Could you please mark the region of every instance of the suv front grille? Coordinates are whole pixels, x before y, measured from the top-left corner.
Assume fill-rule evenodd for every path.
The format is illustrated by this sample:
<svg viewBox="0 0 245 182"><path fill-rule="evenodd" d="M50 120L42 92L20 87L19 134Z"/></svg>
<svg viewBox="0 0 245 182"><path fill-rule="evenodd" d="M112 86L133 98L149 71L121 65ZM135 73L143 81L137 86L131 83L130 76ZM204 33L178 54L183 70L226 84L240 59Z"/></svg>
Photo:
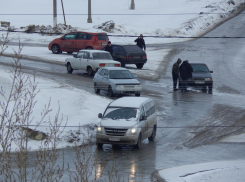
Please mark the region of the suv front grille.
<svg viewBox="0 0 245 182"><path fill-rule="evenodd" d="M115 136L124 136L127 131L127 129L123 129L111 128L105 128L106 135Z"/></svg>

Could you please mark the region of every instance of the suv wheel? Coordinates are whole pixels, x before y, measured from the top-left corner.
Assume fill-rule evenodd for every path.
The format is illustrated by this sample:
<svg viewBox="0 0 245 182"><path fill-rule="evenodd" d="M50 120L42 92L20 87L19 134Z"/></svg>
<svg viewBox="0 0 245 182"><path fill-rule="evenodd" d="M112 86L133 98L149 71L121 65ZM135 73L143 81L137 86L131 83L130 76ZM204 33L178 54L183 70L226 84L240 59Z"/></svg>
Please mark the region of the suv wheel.
<svg viewBox="0 0 245 182"><path fill-rule="evenodd" d="M54 44L51 49L54 55L55 54L59 54L61 52L59 46L56 44Z"/></svg>
<svg viewBox="0 0 245 182"><path fill-rule="evenodd" d="M125 63L121 62L121 67L125 67Z"/></svg>
<svg viewBox="0 0 245 182"><path fill-rule="evenodd" d="M134 147L134 148L139 149L141 148L141 134L140 132L137 143Z"/></svg>
<svg viewBox="0 0 245 182"><path fill-rule="evenodd" d="M136 63L136 67L139 69L143 68L144 64L145 63L138 63L137 65Z"/></svg>
<svg viewBox="0 0 245 182"><path fill-rule="evenodd" d="M147 139L150 141L154 141L156 134L156 126L154 126L151 136Z"/></svg>

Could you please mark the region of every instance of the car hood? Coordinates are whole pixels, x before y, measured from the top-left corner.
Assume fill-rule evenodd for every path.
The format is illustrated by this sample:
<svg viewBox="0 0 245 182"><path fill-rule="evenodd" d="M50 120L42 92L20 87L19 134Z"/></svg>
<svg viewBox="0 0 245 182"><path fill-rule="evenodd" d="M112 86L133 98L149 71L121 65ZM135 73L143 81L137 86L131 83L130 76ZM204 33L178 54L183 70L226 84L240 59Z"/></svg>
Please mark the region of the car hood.
<svg viewBox="0 0 245 182"><path fill-rule="evenodd" d="M192 74L193 78L212 78L211 73L208 72L204 73L202 72L198 73L200 72L196 73L193 72Z"/></svg>
<svg viewBox="0 0 245 182"><path fill-rule="evenodd" d="M110 82L114 84L140 84L140 82L136 79L110 79Z"/></svg>
<svg viewBox="0 0 245 182"><path fill-rule="evenodd" d="M101 127L109 127L116 128L114 127L121 128L130 128L134 127L137 123L136 121L132 119L132 120L119 119L119 120L106 119L102 119L100 123Z"/></svg>

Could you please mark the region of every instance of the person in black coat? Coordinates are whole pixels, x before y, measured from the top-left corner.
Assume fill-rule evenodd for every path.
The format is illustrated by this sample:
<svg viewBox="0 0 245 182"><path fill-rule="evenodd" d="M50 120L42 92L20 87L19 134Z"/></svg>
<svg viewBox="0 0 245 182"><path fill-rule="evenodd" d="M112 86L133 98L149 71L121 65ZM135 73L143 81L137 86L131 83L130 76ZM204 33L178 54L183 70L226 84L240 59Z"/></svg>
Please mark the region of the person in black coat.
<svg viewBox="0 0 245 182"><path fill-rule="evenodd" d="M112 57L113 52L112 45L111 47L111 43L112 42L108 41L107 45L104 50L108 52L110 52L110 53Z"/></svg>
<svg viewBox="0 0 245 182"><path fill-rule="evenodd" d="M187 91L187 84L189 79L193 77L192 76L193 69L189 63L188 62L190 61L186 60L184 60L179 69L181 78L182 79L181 84L181 91L184 92L182 91Z"/></svg>
<svg viewBox="0 0 245 182"><path fill-rule="evenodd" d="M173 87L174 91L179 90L177 89L177 85L179 78L179 66L181 62L182 62L180 58L178 58L177 62L175 62L172 68L172 73L173 83ZM180 83L179 86L180 88Z"/></svg>
<svg viewBox="0 0 245 182"><path fill-rule="evenodd" d="M145 51L146 51L145 40L144 42L143 36L141 33L140 36L136 39L135 40L135 41L137 45L138 46Z"/></svg>

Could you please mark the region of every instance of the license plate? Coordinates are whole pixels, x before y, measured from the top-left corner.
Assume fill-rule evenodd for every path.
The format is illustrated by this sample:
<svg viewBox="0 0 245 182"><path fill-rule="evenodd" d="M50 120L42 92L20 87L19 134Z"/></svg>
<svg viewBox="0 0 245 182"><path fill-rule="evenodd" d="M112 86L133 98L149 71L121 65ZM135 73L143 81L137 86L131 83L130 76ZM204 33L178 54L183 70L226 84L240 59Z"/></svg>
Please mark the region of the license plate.
<svg viewBox="0 0 245 182"><path fill-rule="evenodd" d="M120 138L116 137L112 137L114 138L109 138L109 141L120 141Z"/></svg>
<svg viewBox="0 0 245 182"><path fill-rule="evenodd" d="M102 45L107 45L107 43L102 43Z"/></svg>
<svg viewBox="0 0 245 182"><path fill-rule="evenodd" d="M142 57L138 56L133 57L136 59L140 59Z"/></svg>
<svg viewBox="0 0 245 182"><path fill-rule="evenodd" d="M204 84L206 82L202 81L195 81L195 84Z"/></svg>

